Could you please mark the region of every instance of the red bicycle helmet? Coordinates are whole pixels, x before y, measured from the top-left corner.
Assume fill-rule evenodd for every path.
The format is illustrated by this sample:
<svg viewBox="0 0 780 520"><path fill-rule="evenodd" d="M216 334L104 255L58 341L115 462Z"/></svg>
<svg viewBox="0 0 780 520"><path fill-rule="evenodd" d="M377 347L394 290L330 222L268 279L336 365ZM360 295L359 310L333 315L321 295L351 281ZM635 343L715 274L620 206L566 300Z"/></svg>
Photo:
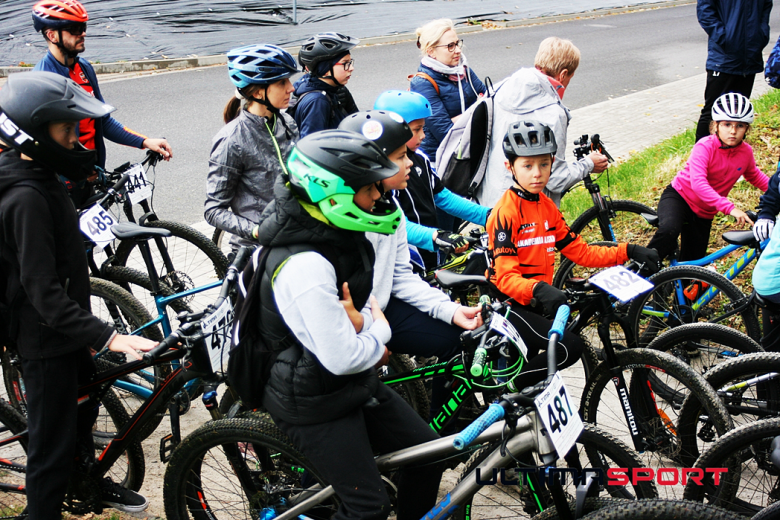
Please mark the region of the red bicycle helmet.
<svg viewBox="0 0 780 520"><path fill-rule="evenodd" d="M39 32L46 28L61 29L68 26L79 23L86 23L89 18L86 10L82 4L76 0L41 0L33 6L32 15L35 30Z"/></svg>

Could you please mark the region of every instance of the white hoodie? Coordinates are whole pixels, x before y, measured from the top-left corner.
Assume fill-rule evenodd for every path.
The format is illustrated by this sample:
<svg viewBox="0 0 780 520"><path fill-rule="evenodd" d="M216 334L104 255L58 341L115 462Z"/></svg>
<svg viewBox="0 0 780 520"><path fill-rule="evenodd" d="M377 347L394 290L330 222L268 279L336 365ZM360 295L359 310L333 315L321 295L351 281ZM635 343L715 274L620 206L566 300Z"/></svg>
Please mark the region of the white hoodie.
<svg viewBox="0 0 780 520"><path fill-rule="evenodd" d="M503 139L510 125L515 122L525 120L536 120L550 127L553 131L558 147L549 182L544 192L558 205L564 191L582 179L594 166L592 160L588 158L570 163L565 162L565 150L567 141L567 129L571 116L570 112L564 105L546 75L534 68L522 68L500 83L495 99L491 146L485 177L477 192L476 196L483 206L493 207L503 194L513 183L510 172L504 167Z"/></svg>

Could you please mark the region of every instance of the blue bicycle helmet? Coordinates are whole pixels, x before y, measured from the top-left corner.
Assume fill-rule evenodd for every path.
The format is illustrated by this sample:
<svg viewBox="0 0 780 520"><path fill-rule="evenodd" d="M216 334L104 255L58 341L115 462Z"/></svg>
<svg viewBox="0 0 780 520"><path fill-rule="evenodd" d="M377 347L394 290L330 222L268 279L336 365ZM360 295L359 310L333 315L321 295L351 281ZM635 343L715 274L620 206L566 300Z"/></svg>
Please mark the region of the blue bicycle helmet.
<svg viewBox="0 0 780 520"><path fill-rule="evenodd" d="M432 110L428 101L424 96L416 92L396 90L390 90L379 95L374 104L374 110L383 110L397 113L404 119L407 124L415 120L426 118L432 116Z"/></svg>
<svg viewBox="0 0 780 520"><path fill-rule="evenodd" d="M254 44L230 50L227 54L228 60L228 70L231 81L239 90L251 85L268 85L277 81L288 78L299 71L294 58L288 52L277 46L268 44Z"/></svg>

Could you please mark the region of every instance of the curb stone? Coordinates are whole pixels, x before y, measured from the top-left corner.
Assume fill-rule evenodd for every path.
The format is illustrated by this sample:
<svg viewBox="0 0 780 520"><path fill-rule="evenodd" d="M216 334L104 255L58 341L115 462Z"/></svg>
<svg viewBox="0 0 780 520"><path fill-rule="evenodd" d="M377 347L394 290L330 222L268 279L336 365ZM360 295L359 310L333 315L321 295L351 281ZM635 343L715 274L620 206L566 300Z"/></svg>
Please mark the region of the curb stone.
<svg viewBox="0 0 780 520"><path fill-rule="evenodd" d="M494 21L485 20L487 26L477 25L468 25L456 28L457 34L465 34L481 32L489 27L502 29L559 22L646 10L680 6L695 3L696 0L667 0L659 2L646 2L619 8L606 8L578 13L574 13L511 21ZM152 60L142 60L92 64L97 74L137 73L167 70L171 71L225 64L227 59L223 53L219 55L203 56L193 55L179 58ZM415 33L410 32L365 38L361 39L361 46L388 44L413 40L417 37ZM0 67L0 78L7 78L8 74L30 71L32 67L10 67ZM284 48L295 55L299 50L298 46ZM4 83L0 79L0 86Z"/></svg>

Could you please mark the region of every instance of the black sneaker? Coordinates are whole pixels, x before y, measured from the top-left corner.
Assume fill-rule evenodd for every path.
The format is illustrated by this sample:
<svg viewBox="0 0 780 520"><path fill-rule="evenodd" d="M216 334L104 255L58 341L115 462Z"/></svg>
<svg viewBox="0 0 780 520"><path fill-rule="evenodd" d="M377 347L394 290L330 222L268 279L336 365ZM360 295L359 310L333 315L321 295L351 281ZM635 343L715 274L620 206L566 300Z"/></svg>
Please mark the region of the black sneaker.
<svg viewBox="0 0 780 520"><path fill-rule="evenodd" d="M143 511L148 507L149 503L145 497L114 482L110 478L106 477L101 482L102 501L103 505L125 512L134 513Z"/></svg>

